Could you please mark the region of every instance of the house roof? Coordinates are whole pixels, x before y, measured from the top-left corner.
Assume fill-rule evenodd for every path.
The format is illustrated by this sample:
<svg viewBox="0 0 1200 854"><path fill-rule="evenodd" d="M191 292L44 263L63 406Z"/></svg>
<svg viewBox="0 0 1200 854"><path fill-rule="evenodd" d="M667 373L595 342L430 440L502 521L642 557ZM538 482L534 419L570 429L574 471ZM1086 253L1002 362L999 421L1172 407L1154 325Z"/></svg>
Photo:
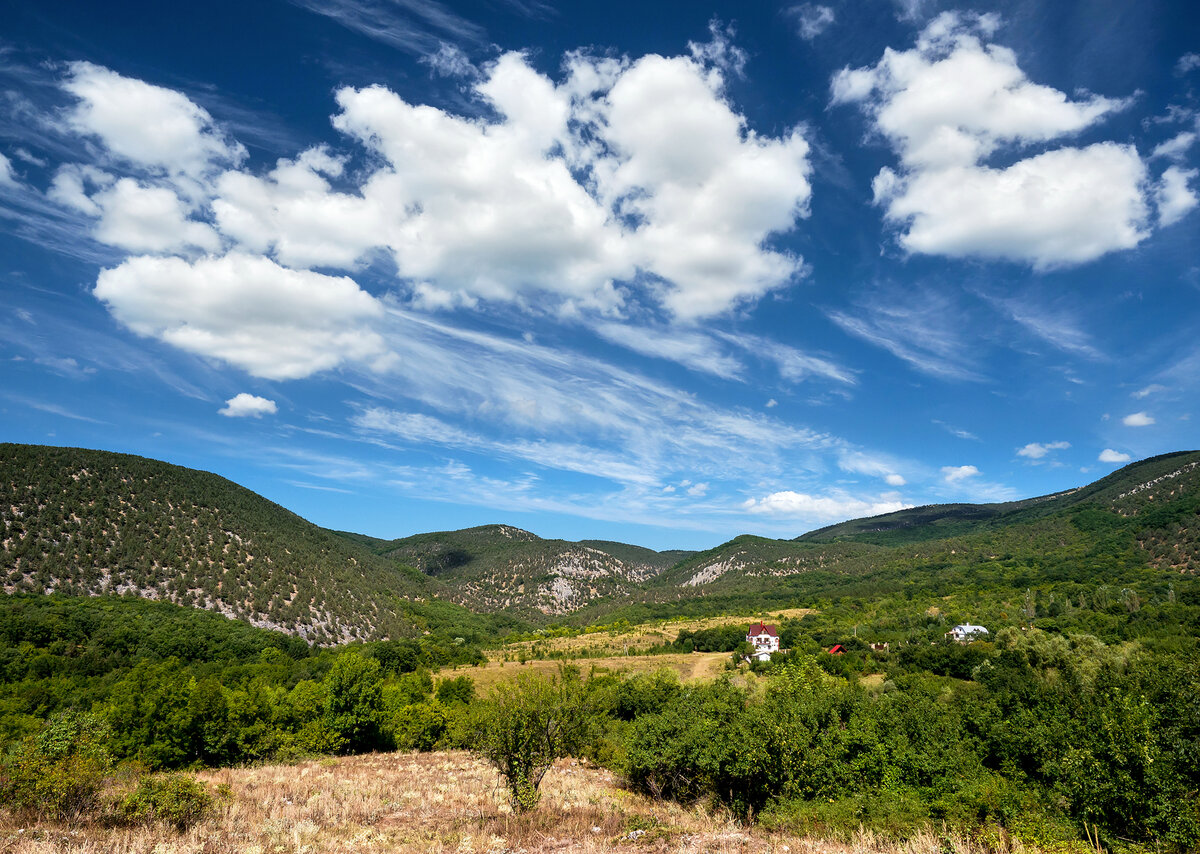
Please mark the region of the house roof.
<svg viewBox="0 0 1200 854"><path fill-rule="evenodd" d="M777 627L773 625L767 625L762 622L750 625L747 637L759 636L765 634L774 637L778 637Z"/></svg>
<svg viewBox="0 0 1200 854"><path fill-rule="evenodd" d="M840 644L836 644L829 649L828 652L835 655L844 653L844 647Z"/></svg>
<svg viewBox="0 0 1200 854"><path fill-rule="evenodd" d="M988 634L988 631L985 627L971 624L962 624L954 626L950 631L965 634L972 634L976 633L983 634Z"/></svg>

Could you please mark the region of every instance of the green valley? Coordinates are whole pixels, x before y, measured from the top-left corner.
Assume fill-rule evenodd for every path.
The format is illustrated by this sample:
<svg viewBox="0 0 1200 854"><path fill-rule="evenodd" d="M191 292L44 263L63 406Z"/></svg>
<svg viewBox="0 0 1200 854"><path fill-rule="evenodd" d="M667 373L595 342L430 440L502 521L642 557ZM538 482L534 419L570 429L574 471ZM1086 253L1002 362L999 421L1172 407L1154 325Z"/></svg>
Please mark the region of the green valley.
<svg viewBox="0 0 1200 854"><path fill-rule="evenodd" d="M5 445L0 447L5 595L0 598L0 793L21 815L53 823L64 815L36 781L94 772L93 814L114 822L106 796L126 766L164 772L380 751L471 750L497 764L517 813L535 810L544 764L567 752L611 770L627 789L658 803L700 805L763 832L844 838L865 829L888 840L951 831L983 850L1186 852L1200 843L1200 451L1152 457L1071 492L1004 504L930 506L836 525L785 541L744 535L705 552L656 552L623 543L549 540L504 524L388 540L322 529L223 478L137 457L74 449ZM504 753L507 721L565 735L524 765ZM760 619L775 627L784 649L762 662L745 662L745 626ZM988 627L967 644L947 638L960 622Z"/></svg>

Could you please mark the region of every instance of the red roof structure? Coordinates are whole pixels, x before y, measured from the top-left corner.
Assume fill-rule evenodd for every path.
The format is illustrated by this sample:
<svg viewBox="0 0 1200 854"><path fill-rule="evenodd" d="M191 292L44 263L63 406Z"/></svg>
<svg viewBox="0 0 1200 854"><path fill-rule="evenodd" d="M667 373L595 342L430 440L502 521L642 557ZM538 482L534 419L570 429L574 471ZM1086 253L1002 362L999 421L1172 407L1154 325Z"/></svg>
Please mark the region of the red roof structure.
<svg viewBox="0 0 1200 854"><path fill-rule="evenodd" d="M828 653L832 655L840 655L845 652L844 647L840 644L836 644L828 650Z"/></svg>
<svg viewBox="0 0 1200 854"><path fill-rule="evenodd" d="M772 637L778 637L777 627L773 625L767 625L762 622L751 625L747 634L748 638L765 634Z"/></svg>

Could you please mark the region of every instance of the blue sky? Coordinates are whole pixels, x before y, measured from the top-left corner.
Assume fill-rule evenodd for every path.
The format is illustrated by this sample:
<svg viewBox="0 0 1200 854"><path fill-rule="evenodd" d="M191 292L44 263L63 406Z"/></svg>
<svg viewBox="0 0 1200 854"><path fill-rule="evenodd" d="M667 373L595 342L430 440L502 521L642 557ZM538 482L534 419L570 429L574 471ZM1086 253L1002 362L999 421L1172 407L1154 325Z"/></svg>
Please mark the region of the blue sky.
<svg viewBox="0 0 1200 854"><path fill-rule="evenodd" d="M551 537L619 539L659 548L705 548L744 532L787 538L836 521L927 503L1009 500L1073 488L1147 455L1195 448L1200 362L1200 9L1181 2L1031 2L963 4L908 0L790 4L361 0L198 4L9 2L0 31L0 440L107 448L220 472L322 525L388 537L502 521Z"/></svg>

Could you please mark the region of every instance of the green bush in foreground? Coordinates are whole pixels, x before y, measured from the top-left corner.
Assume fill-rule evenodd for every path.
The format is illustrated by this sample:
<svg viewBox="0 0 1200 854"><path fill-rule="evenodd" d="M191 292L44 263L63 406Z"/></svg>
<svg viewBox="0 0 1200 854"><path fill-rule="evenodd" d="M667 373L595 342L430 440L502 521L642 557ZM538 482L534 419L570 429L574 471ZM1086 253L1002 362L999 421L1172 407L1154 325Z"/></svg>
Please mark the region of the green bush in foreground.
<svg viewBox="0 0 1200 854"><path fill-rule="evenodd" d="M575 671L565 668L558 678L552 678L533 673L523 673L513 682L494 687L488 696L474 705L474 724L473 749L497 767L509 787L513 810L519 812L535 808L539 799L538 787L546 771L555 760L583 748L592 725L592 713L588 688Z"/></svg>
<svg viewBox="0 0 1200 854"><path fill-rule="evenodd" d="M0 801L14 810L42 818L69 820L98 811L102 792L113 770L113 762L107 747L108 731L103 721L96 715L68 712L53 718L42 731L23 740L4 764L0 776Z"/></svg>
<svg viewBox="0 0 1200 854"><path fill-rule="evenodd" d="M38 734L27 737L0 766L0 803L13 813L29 818L72 822L89 821L113 821L136 824L164 822L182 830L200 820L212 806L212 798L205 786L192 776L178 773L161 776L137 776L133 790L113 800L114 779L134 771L130 766L117 767L109 751L110 731L102 718L89 713L67 712L52 719Z"/></svg>
<svg viewBox="0 0 1200 854"><path fill-rule="evenodd" d="M179 773L172 773L160 776L147 776L140 779L135 789L121 798L117 806L117 812L124 821L137 824L166 823L182 831L200 821L212 808L213 798L203 783L190 775Z"/></svg>

